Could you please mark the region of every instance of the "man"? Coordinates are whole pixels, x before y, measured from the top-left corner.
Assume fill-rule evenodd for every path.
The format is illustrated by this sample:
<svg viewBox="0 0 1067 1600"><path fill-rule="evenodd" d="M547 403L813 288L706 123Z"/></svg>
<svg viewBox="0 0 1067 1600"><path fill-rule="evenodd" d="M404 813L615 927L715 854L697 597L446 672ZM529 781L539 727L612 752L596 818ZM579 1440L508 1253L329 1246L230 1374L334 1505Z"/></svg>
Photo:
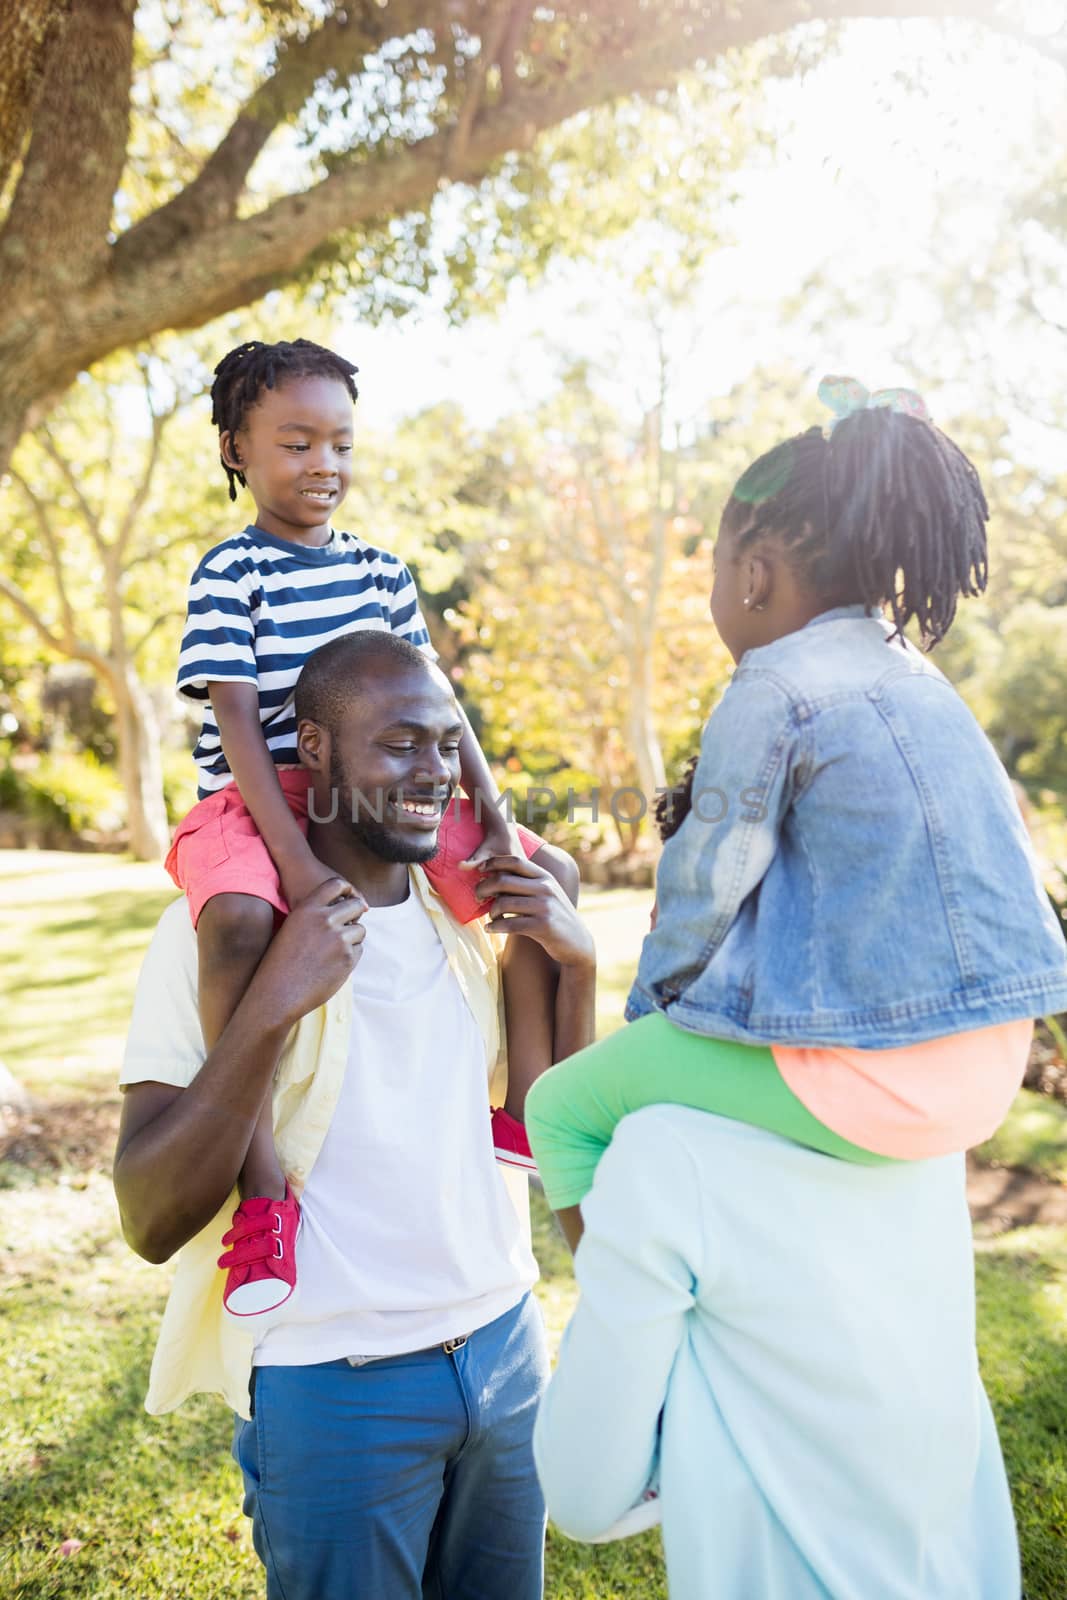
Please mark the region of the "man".
<svg viewBox="0 0 1067 1600"><path fill-rule="evenodd" d="M125 1233L135 1251L155 1262L182 1250L153 1365L147 1409L165 1412L194 1391L220 1391L238 1413L234 1442L270 1600L404 1600L447 1595L450 1600L536 1600L542 1591L544 1509L532 1463L531 1430L547 1367L539 1316L529 1291L535 1279L525 1193L517 1210L493 1156L488 1104L501 1102L499 982L493 941L481 923L458 926L432 893L416 863L432 856L443 808L458 779L459 712L445 677L419 651L388 633L359 633L334 641L310 657L297 687L298 749L311 780L309 843L338 876L290 911L230 1023L205 1059L197 1018L195 937L182 902L165 912L142 971L122 1079L126 1090L114 1177ZM297 1290L279 1309L239 1321L223 1313L217 1258L238 1175L263 1101L271 1089L278 1160L301 1200ZM511 1048L569 1054L592 1038L595 973L591 939L557 883L532 863L500 856L478 886L498 931L535 938L560 966L553 1018Z"/></svg>
<svg viewBox="0 0 1067 1600"><path fill-rule="evenodd" d="M551 1518L576 1538L595 1539L638 1503L658 1469L669 1592L678 1600L1019 1600L1020 1578L1014 1523L999 1444L975 1356L973 1264L962 1155L868 1169L823 1155L757 1128L687 1108L663 1105L641 1110L621 1121L582 1208L585 1230L575 1261L581 1292L536 1428L536 1454Z"/></svg>

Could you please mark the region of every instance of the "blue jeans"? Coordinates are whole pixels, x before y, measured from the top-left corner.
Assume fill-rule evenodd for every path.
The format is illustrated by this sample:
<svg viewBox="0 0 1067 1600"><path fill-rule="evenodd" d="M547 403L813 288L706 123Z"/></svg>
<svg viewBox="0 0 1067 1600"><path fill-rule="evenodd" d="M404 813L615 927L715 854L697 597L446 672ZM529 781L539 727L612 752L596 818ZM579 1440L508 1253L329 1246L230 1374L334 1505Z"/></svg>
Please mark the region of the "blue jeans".
<svg viewBox="0 0 1067 1600"><path fill-rule="evenodd" d="M253 1420L236 1422L233 1452L245 1478L245 1513L252 1518L254 1544L267 1572L267 1600L540 1600L543 1590L544 1504L533 1463L532 1430L549 1371L539 1307L528 1293L516 1307L475 1333L452 1354L440 1347L352 1367L346 1359L302 1367L262 1366L255 1371Z"/></svg>

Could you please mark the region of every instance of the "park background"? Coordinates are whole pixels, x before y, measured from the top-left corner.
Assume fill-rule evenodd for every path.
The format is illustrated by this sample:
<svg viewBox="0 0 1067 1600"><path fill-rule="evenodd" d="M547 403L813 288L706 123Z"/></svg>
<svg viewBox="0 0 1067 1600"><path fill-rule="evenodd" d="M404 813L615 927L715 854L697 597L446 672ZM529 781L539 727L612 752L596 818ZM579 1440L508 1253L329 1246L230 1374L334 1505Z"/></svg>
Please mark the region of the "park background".
<svg viewBox="0 0 1067 1600"><path fill-rule="evenodd" d="M115 1078L136 966L171 888L158 863L170 828L194 797L190 725L172 692L186 581L200 554L251 515L227 500L205 399L214 362L241 339L311 336L360 365L353 489L338 521L403 556L415 573L436 645L505 788L560 796L531 819L581 860L602 965L601 1029L615 1027L647 915L655 851L648 825L564 798L654 789L677 775L729 670L707 616L711 545L730 482L776 438L824 420L814 389L826 370L915 387L979 468L991 504L989 593L967 603L937 658L975 711L1019 787L1055 904L1067 909L1067 18L1058 0L625 0L537 6L524 0L186 0L12 0L0 17L0 974L5 1077L0 1114L0 1597L252 1597L262 1592L217 1401L149 1420L140 1405L167 1272L136 1261L119 1239L108 1172L117 1114ZM982 1364L1001 1428L1021 1531L1028 1600L1067 1594L1067 1133L1063 1018L1041 1027L1028 1081L1003 1132L971 1162ZM550 1538L549 1597L665 1594L656 1535L596 1552ZM567 1253L537 1206L542 1303L556 1338L575 1297Z"/></svg>

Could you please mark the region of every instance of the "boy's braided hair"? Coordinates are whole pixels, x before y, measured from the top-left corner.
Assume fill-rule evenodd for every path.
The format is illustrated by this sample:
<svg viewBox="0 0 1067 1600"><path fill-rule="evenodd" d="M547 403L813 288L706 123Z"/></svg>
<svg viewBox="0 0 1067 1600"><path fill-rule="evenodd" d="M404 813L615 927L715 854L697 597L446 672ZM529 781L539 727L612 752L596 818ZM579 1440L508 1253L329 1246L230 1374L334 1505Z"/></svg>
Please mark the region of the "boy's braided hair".
<svg viewBox="0 0 1067 1600"><path fill-rule="evenodd" d="M914 416L878 408L860 410L842 419L827 438L819 427L788 439L757 459L738 480L724 514L723 525L741 551L763 537L777 540L803 580L830 605L890 606L897 634L915 617L927 649L940 641L953 621L959 596L979 594L987 583L986 500L975 468L961 450L938 429Z"/></svg>
<svg viewBox="0 0 1067 1600"><path fill-rule="evenodd" d="M220 431L235 435L243 424L248 410L256 404L263 388L274 389L288 381L310 377L325 376L343 382L354 402L359 397L354 378L358 368L335 352L306 339L268 344L254 340L235 347L216 365L214 382L211 389L212 422ZM227 475L231 502L237 498L237 483L246 486L243 473L222 460Z"/></svg>

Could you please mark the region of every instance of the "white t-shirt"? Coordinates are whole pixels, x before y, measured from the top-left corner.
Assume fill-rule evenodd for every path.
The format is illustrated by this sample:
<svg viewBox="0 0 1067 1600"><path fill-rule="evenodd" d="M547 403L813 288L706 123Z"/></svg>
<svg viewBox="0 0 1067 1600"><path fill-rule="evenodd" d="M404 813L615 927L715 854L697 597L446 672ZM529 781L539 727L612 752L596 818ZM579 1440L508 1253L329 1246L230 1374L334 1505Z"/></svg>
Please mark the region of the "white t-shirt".
<svg viewBox="0 0 1067 1600"><path fill-rule="evenodd" d="M302 1195L302 1225L297 1244L297 1288L283 1307L254 1319L256 1365L305 1365L347 1356L383 1356L408 1352L474 1331L512 1308L537 1279L537 1268L493 1153L482 1038L425 908L414 893L399 905L367 910L362 956L352 976L353 1018L348 1064L334 1117Z"/></svg>

